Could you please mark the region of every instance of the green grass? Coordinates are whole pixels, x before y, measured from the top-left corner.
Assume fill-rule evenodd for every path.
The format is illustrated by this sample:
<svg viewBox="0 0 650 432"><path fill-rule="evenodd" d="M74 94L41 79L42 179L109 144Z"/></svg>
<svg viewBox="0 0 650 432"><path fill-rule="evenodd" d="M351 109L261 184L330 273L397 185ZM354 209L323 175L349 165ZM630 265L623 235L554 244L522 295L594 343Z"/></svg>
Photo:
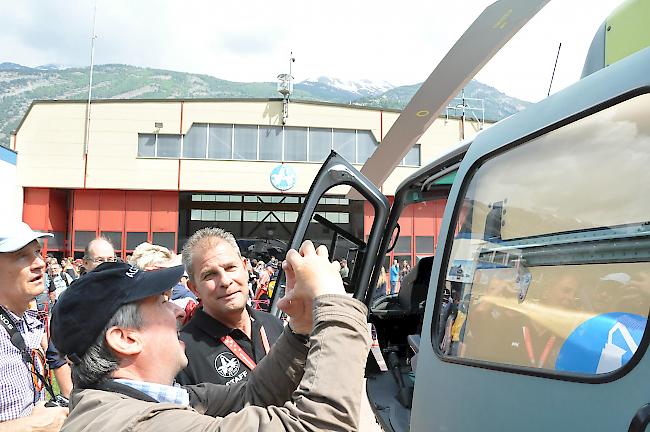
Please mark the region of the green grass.
<svg viewBox="0 0 650 432"><path fill-rule="evenodd" d="M52 383L54 394L56 395L60 394L60 389L55 377L53 375L52 377ZM50 400L51 398L51 397L48 393L47 395L47 399Z"/></svg>

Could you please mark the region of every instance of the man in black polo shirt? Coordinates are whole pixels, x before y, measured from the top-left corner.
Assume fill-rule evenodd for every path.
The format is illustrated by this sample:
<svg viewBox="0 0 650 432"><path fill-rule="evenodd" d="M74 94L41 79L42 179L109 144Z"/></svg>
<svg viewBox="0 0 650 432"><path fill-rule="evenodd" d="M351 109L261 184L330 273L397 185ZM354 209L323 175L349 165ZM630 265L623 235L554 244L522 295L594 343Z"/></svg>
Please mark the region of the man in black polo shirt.
<svg viewBox="0 0 650 432"><path fill-rule="evenodd" d="M230 233L218 228L204 228L193 234L183 248L182 258L189 277L187 284L190 289L202 302L202 306L180 332L180 338L185 344L189 365L176 376L179 383L186 385L208 382L227 385L246 380L250 372L265 355L283 331L282 322L274 316L248 307L248 275L234 237Z"/></svg>

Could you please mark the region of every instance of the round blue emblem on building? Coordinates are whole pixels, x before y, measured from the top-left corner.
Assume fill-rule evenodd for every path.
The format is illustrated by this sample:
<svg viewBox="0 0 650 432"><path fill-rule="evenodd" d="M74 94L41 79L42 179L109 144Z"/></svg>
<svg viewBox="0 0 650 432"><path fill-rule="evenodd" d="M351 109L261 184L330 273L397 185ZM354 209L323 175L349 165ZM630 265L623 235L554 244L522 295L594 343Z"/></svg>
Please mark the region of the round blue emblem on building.
<svg viewBox="0 0 650 432"><path fill-rule="evenodd" d="M556 370L594 374L611 372L620 368L628 362L636 352L643 336L648 320L644 317L629 313L613 312L595 316L578 326L567 339L560 350L555 366Z"/></svg>
<svg viewBox="0 0 650 432"><path fill-rule="evenodd" d="M290 189L295 186L296 180L296 173L294 169L289 166L284 164L280 164L273 169L270 174L270 181L273 187L281 191L285 191Z"/></svg>

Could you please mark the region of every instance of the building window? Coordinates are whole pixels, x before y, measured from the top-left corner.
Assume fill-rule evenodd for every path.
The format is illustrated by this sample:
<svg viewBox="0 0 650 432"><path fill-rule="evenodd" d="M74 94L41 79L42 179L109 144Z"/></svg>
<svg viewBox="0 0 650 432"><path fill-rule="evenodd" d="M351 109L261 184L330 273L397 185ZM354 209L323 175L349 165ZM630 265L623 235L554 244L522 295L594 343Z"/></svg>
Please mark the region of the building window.
<svg viewBox="0 0 650 432"><path fill-rule="evenodd" d="M200 220L207 221L216 221L216 210L201 210L201 213Z"/></svg>
<svg viewBox="0 0 650 432"><path fill-rule="evenodd" d="M314 128L309 128L309 162L323 162L330 152L332 143L332 129Z"/></svg>
<svg viewBox="0 0 650 432"><path fill-rule="evenodd" d="M139 244L143 243L148 241L148 232L126 232L126 249L130 251L134 250Z"/></svg>
<svg viewBox="0 0 650 432"><path fill-rule="evenodd" d="M307 161L307 128L294 128L284 127L284 157L286 161Z"/></svg>
<svg viewBox="0 0 650 432"><path fill-rule="evenodd" d="M340 205L348 205L349 203L349 199L345 198L334 198L324 197L319 199L318 204Z"/></svg>
<svg viewBox="0 0 650 432"><path fill-rule="evenodd" d="M357 163L364 164L373 154L377 147L377 143L372 132L368 131L357 131Z"/></svg>
<svg viewBox="0 0 650 432"><path fill-rule="evenodd" d="M50 250L63 250L65 245L65 233L63 232L53 232L51 233L55 236L47 239L47 249Z"/></svg>
<svg viewBox="0 0 650 432"><path fill-rule="evenodd" d="M400 236L397 240L396 245L395 243L394 253L397 254L410 254L411 252L411 237L409 236Z"/></svg>
<svg viewBox="0 0 650 432"><path fill-rule="evenodd" d="M314 213L326 218L330 222L337 224L345 224L349 223L349 213L331 212L318 212ZM316 221L311 221L314 222Z"/></svg>
<svg viewBox="0 0 650 432"><path fill-rule="evenodd" d="M377 148L377 143L372 133L366 130L294 127L196 123L192 125L185 135L138 134L138 157L176 158L181 157L192 159L245 160L313 162L323 162L333 148L350 163L364 164ZM412 149L400 165L414 166L419 163L419 144L417 149Z"/></svg>
<svg viewBox="0 0 650 432"><path fill-rule="evenodd" d="M156 141L156 136L153 134L138 134L138 157L156 157L155 147Z"/></svg>
<svg viewBox="0 0 650 432"><path fill-rule="evenodd" d="M258 128L257 126L235 125L234 132L234 138L233 159L246 160L257 160L257 136Z"/></svg>
<svg viewBox="0 0 650 432"><path fill-rule="evenodd" d="M208 143L208 159L232 159L232 151L233 125L221 125L209 124Z"/></svg>
<svg viewBox="0 0 650 432"><path fill-rule="evenodd" d="M434 249L434 236L416 236L416 253L419 254L433 253Z"/></svg>
<svg viewBox="0 0 650 432"><path fill-rule="evenodd" d="M96 231L75 231L74 245L74 249L79 250L84 250L88 244L97 236Z"/></svg>
<svg viewBox="0 0 650 432"><path fill-rule="evenodd" d="M282 160L282 127L266 126L259 126L259 160L270 160L275 161Z"/></svg>
<svg viewBox="0 0 650 432"><path fill-rule="evenodd" d="M183 158L206 158L207 154L208 130L208 124L194 124L183 138Z"/></svg>
<svg viewBox="0 0 650 432"><path fill-rule="evenodd" d="M122 248L122 232L120 231L115 232L109 231L102 231L101 236L109 240L110 242L113 246L115 250L121 250Z"/></svg>
<svg viewBox="0 0 650 432"><path fill-rule="evenodd" d="M156 157L163 158L176 158L180 157L181 143L181 135L166 135L156 134Z"/></svg>
<svg viewBox="0 0 650 432"><path fill-rule="evenodd" d="M176 234L173 232L152 232L152 240L153 244L163 246L172 251L176 250L175 249L175 240Z"/></svg>
<svg viewBox="0 0 650 432"><path fill-rule="evenodd" d="M409 151L405 157L400 164L400 166L421 166L421 153L420 155L421 145L416 143Z"/></svg>
<svg viewBox="0 0 650 432"><path fill-rule="evenodd" d="M356 163L356 134L354 130L345 130L335 129L333 132L333 149L343 157L350 163Z"/></svg>

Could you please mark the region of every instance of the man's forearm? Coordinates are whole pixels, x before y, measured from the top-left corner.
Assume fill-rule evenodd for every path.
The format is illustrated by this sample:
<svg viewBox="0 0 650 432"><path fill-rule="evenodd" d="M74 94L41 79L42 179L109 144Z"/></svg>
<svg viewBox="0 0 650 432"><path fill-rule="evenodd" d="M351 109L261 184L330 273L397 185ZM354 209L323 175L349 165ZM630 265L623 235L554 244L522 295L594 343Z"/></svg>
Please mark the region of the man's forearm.
<svg viewBox="0 0 650 432"><path fill-rule="evenodd" d="M3 422L0 422L0 432L30 432L33 430L24 417L19 419L11 420Z"/></svg>
<svg viewBox="0 0 650 432"><path fill-rule="evenodd" d="M304 376L292 398L294 403L285 405L295 417L300 419L301 425L296 425L289 430L357 430L358 426L364 371L370 345L370 340L367 328L366 307L360 302L343 295L325 295L316 298L314 309L314 328Z"/></svg>
<svg viewBox="0 0 650 432"><path fill-rule="evenodd" d="M40 432L49 430L40 425L36 425L31 417L27 416L29 417L25 417L13 420L6 421L0 423L0 432Z"/></svg>
<svg viewBox="0 0 650 432"><path fill-rule="evenodd" d="M69 364L65 364L60 367L53 370L53 371L61 393L64 397L69 398L73 386L71 378L71 370Z"/></svg>

